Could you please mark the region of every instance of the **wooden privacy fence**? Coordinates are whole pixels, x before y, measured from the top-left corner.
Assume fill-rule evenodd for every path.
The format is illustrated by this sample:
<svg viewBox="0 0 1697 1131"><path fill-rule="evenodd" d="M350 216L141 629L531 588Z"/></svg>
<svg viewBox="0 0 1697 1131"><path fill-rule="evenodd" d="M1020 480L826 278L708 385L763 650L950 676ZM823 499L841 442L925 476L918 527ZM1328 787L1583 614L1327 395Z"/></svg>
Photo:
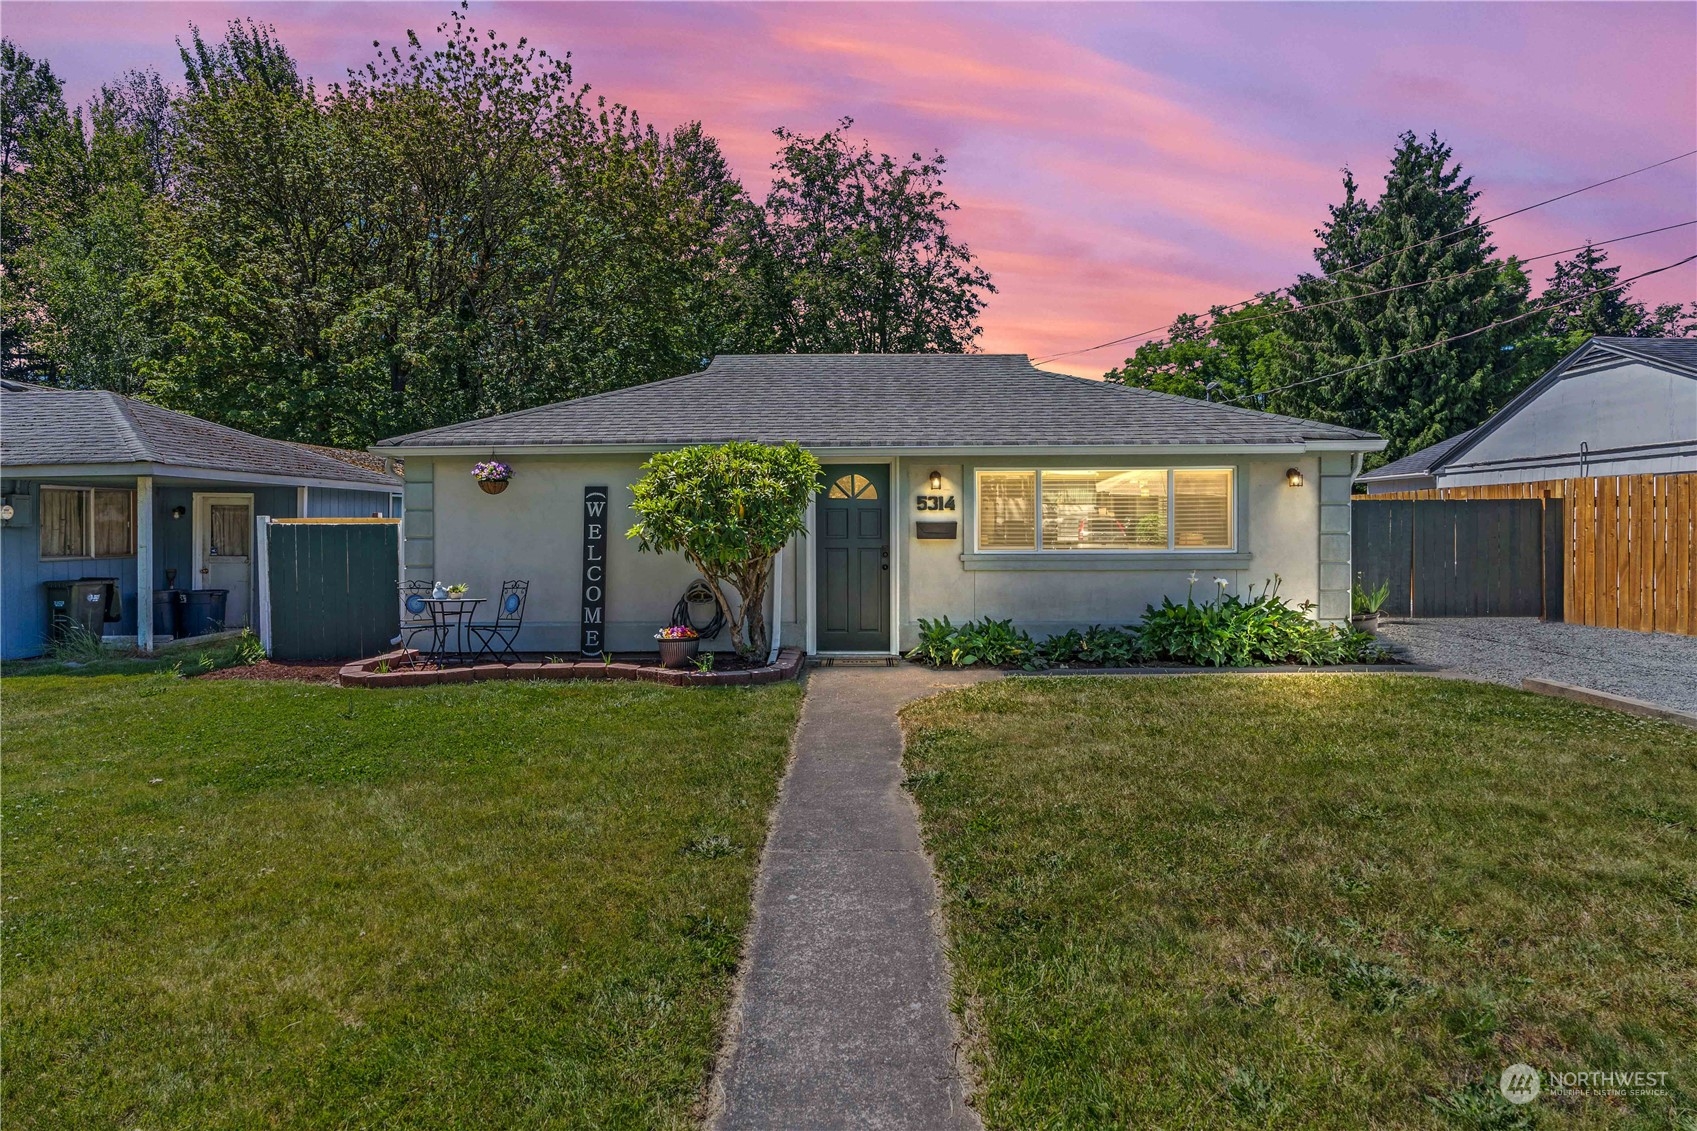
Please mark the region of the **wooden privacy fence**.
<svg viewBox="0 0 1697 1131"><path fill-rule="evenodd" d="M1564 531L1564 619L1571 623L1697 636L1697 473L1680 474L1574 478L1536 482L1445 488L1370 496L1375 500L1562 499Z"/></svg>
<svg viewBox="0 0 1697 1131"><path fill-rule="evenodd" d="M1395 616L1433 617L1516 616L1563 618L1562 571L1559 542L1562 524L1560 500L1407 500L1360 497L1353 502L1353 564L1364 588L1389 587L1383 611Z"/></svg>
<svg viewBox="0 0 1697 1131"><path fill-rule="evenodd" d="M386 649L398 631L399 523L392 519L285 519L259 522L258 557L260 638L270 656L278 660L348 659L373 655Z"/></svg>

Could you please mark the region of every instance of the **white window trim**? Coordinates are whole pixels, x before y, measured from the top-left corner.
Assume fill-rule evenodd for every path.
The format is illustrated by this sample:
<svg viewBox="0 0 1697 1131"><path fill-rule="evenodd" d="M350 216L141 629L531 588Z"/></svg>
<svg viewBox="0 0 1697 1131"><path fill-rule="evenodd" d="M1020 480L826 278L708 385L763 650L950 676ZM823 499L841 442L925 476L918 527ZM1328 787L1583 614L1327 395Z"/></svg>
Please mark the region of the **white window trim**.
<svg viewBox="0 0 1697 1131"><path fill-rule="evenodd" d="M1168 554L1204 557L1237 553L1239 541L1238 503L1239 499L1238 467L1229 465L1187 465L1160 467L1095 467L1081 468L1051 467L1045 470L1066 474L1164 471L1166 478L1166 545L1145 547L1045 548L1043 541L1043 467L977 467L973 475L974 497L972 501L973 537L972 556L1027 556L1038 554L1061 557L1110 556L1132 558ZM1181 547L1176 544L1176 475L1178 471L1207 471L1226 472L1229 476L1228 506L1229 540L1226 546ZM982 543L983 529L978 511L981 479L986 474L1031 474L1034 478L1034 546L1030 548L985 548Z"/></svg>
<svg viewBox="0 0 1697 1131"><path fill-rule="evenodd" d="M138 540L136 490L132 488L117 486L42 484L38 490L43 495L48 491L80 492L87 495L85 510L85 544L89 550L87 554L65 555L50 555L40 552L40 532L46 528L42 525L37 533L38 560L55 562L108 560L119 561L136 557ZM97 491L120 491L129 495L128 549L125 553L101 555L94 552L97 545L95 528L96 516L93 493ZM44 500L37 500L38 511L45 511Z"/></svg>

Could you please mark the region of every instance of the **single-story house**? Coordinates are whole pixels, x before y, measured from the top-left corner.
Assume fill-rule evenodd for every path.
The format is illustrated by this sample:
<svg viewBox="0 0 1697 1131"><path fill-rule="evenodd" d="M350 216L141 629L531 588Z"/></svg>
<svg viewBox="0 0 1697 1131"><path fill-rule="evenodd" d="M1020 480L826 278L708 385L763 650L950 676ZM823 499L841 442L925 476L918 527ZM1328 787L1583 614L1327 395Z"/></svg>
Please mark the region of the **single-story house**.
<svg viewBox="0 0 1697 1131"><path fill-rule="evenodd" d="M1366 473L1359 478L1370 495L1409 490L1543 481L1586 476L1697 473L1697 339L1593 337L1538 379L1483 424Z"/></svg>
<svg viewBox="0 0 1697 1131"><path fill-rule="evenodd" d="M1314 601L1320 619L1337 622L1350 612L1350 489L1364 453L1382 449L1384 440L1366 432L1039 370L1024 355L721 355L699 373L385 440L370 450L405 461L404 567L407 579L465 582L474 594L497 595L506 578L531 582L520 648L532 652L578 651L588 587L601 600L607 649L647 650L695 575L681 555L643 554L625 534L635 522L630 490L646 457L661 449L734 440L799 443L824 463L826 487L810 510L807 533L784 550L772 583L776 639L818 653L893 653L913 646L920 618L1010 618L1033 634L1140 620L1145 604L1214 596L1217 577L1235 594L1276 576L1292 601ZM513 468L508 490L482 493L472 467L493 457Z"/></svg>
<svg viewBox="0 0 1697 1131"><path fill-rule="evenodd" d="M278 518L399 516L401 481L367 453L326 454L328 450L266 439L104 390L66 390L4 379L0 384L0 492L3 496L0 578L0 658L15 659L42 654L48 629L44 584L100 576L117 579L117 620L106 626L108 635L150 650L165 633L155 630L153 592L161 588L229 590L224 622L229 628L248 624L254 589L252 549L257 515Z"/></svg>

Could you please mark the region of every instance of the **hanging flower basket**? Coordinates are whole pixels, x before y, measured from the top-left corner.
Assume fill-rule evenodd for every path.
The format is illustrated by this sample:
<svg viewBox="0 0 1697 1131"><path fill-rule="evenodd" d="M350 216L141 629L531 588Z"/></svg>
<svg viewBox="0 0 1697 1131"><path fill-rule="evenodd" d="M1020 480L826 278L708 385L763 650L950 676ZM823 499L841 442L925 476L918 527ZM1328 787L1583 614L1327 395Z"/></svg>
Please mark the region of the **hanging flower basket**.
<svg viewBox="0 0 1697 1131"><path fill-rule="evenodd" d="M472 474L484 492L493 495L503 492L507 487L512 474L510 467L502 462L492 460L475 464Z"/></svg>

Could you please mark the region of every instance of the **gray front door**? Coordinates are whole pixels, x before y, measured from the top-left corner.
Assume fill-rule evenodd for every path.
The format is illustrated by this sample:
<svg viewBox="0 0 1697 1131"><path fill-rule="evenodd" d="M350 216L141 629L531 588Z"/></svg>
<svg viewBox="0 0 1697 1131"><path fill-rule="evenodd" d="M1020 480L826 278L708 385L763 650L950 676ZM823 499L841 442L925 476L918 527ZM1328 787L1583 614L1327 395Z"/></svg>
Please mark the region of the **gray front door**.
<svg viewBox="0 0 1697 1131"><path fill-rule="evenodd" d="M890 644L890 613L889 468L885 465L834 465L825 467L826 490L818 497L817 535L818 648L822 651L888 651Z"/></svg>

